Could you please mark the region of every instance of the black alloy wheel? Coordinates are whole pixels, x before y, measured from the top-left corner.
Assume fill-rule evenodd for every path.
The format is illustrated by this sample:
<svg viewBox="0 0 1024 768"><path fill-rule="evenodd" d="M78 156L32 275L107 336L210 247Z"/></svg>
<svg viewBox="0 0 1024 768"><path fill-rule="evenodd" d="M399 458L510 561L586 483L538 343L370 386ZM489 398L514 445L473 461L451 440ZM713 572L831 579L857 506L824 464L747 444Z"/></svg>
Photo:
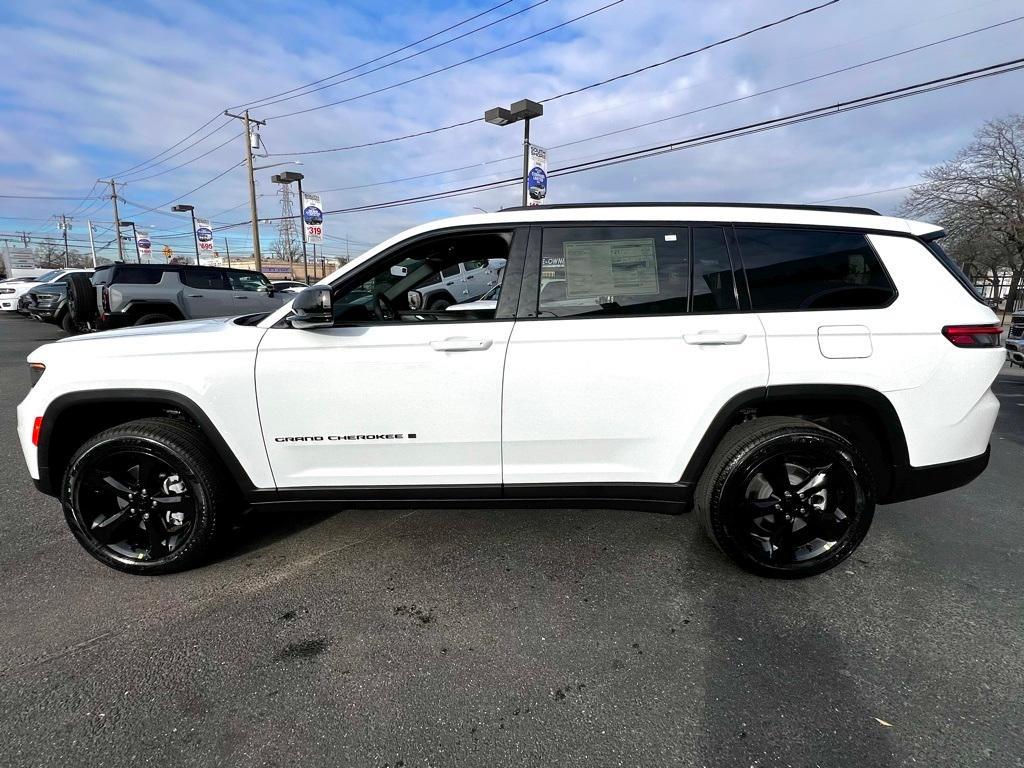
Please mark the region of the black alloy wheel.
<svg viewBox="0 0 1024 768"><path fill-rule="evenodd" d="M62 500L68 524L84 548L103 563L133 573L164 573L190 567L209 551L217 531L217 511L224 506L224 496L217 470L218 463L199 432L189 424L170 419L146 419L115 427L87 441L72 459L63 484Z"/></svg>
<svg viewBox="0 0 1024 768"><path fill-rule="evenodd" d="M698 502L704 527L722 550L746 569L765 575L790 578L813 575L832 568L852 553L867 533L874 511L874 492L870 474L856 447L843 437L813 423L791 418L769 417L738 426L731 431L711 461L698 489Z"/></svg>

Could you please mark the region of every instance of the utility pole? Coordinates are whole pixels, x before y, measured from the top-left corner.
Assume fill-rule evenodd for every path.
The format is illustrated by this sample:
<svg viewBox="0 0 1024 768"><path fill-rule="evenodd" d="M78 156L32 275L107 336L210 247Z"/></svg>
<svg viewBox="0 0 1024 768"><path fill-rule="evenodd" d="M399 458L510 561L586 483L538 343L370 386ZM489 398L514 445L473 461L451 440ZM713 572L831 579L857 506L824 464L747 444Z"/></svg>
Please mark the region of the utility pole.
<svg viewBox="0 0 1024 768"><path fill-rule="evenodd" d="M30 233L26 231L21 231L19 234L23 244L23 247L27 248L30 241L30 236L29 238Z"/></svg>
<svg viewBox="0 0 1024 768"><path fill-rule="evenodd" d="M114 222L114 230L117 236L116 238L118 247L118 261L124 262L124 255L123 244L120 235L120 222L118 210L118 203L116 189L116 183L113 178L107 181L99 180L102 183L109 183L111 188L111 199L113 204Z"/></svg>
<svg viewBox="0 0 1024 768"><path fill-rule="evenodd" d="M71 227L68 216L64 214L61 214L60 221L58 225L63 234L64 248L64 253L65 269L70 266L69 260L68 239L68 231Z"/></svg>
<svg viewBox="0 0 1024 768"><path fill-rule="evenodd" d="M229 244L228 239L225 237L224 239L226 254L228 268L231 268L231 260Z"/></svg>
<svg viewBox="0 0 1024 768"><path fill-rule="evenodd" d="M250 212L252 224L254 263L255 271L261 272L261 257L255 183L253 164L253 135L252 124L266 126L266 122L250 118L248 109L241 115L235 115L225 110L224 114L229 117L244 121L244 136L246 143L246 152L245 156L248 174L250 197ZM258 142L258 134L256 136Z"/></svg>
<svg viewBox="0 0 1024 768"><path fill-rule="evenodd" d="M94 241L93 224L92 226L91 220L87 220L87 226L89 235L90 249L92 260L92 265L94 269L97 267L97 260Z"/></svg>

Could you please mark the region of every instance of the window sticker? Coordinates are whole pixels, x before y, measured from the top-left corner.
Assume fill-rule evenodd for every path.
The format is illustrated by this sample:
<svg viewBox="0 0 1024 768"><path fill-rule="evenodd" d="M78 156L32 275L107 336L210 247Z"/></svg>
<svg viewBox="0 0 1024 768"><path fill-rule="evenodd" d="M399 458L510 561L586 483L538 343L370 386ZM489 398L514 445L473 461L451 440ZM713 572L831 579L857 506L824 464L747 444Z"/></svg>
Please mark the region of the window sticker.
<svg viewBox="0 0 1024 768"><path fill-rule="evenodd" d="M637 239L596 241L572 241L563 243L568 298L586 298L600 296L616 296L647 295L659 293L658 268L653 237Z"/></svg>

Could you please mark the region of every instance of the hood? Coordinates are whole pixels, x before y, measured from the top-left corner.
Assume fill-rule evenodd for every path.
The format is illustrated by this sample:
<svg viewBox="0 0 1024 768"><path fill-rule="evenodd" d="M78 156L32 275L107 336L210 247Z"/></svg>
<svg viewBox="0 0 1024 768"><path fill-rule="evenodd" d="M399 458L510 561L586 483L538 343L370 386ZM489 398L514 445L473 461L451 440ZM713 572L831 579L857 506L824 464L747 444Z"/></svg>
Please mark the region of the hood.
<svg viewBox="0 0 1024 768"><path fill-rule="evenodd" d="M131 327L127 328L73 336L57 340L57 344L72 344L96 342L118 338L147 337L159 337L163 339L186 336L194 337L198 334L214 333L222 329L228 324L233 322L234 317L222 317L196 320L189 320Z"/></svg>

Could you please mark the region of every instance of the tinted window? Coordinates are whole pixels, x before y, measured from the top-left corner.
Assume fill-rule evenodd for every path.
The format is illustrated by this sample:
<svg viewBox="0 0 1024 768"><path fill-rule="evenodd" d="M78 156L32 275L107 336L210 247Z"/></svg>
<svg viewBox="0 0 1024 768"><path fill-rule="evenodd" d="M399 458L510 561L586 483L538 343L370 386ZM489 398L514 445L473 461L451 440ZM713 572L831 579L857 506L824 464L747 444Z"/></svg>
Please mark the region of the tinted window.
<svg viewBox="0 0 1024 768"><path fill-rule="evenodd" d="M441 271L441 276L448 278L458 276L460 272L459 266L457 263L446 268Z"/></svg>
<svg viewBox="0 0 1024 768"><path fill-rule="evenodd" d="M693 230L693 286L691 311L698 313L709 312L729 311L737 309L736 293L734 284L733 269L724 229L720 227L697 227Z"/></svg>
<svg viewBox="0 0 1024 768"><path fill-rule="evenodd" d="M233 271L228 273L228 276L232 290L243 291L266 291L271 281L261 274L253 272Z"/></svg>
<svg viewBox="0 0 1024 768"><path fill-rule="evenodd" d="M541 317L640 315L645 314L685 313L687 309L688 261L688 233L685 227L614 226L607 227L545 228L543 236L538 310Z"/></svg>
<svg viewBox="0 0 1024 768"><path fill-rule="evenodd" d="M850 309L887 306L896 293L864 235L858 233L737 227L737 234L754 310Z"/></svg>
<svg viewBox="0 0 1024 768"><path fill-rule="evenodd" d="M228 290L228 285L224 273L218 270L197 268L197 269L185 269L182 274L182 282L187 286L198 289L217 290Z"/></svg>
<svg viewBox="0 0 1024 768"><path fill-rule="evenodd" d="M112 271L111 267L98 269L94 274L91 279L92 284L96 286L108 284L109 282Z"/></svg>
<svg viewBox="0 0 1024 768"><path fill-rule="evenodd" d="M113 276L113 282L117 284L155 284L159 283L163 275L163 270L143 267L125 266L118 266Z"/></svg>

